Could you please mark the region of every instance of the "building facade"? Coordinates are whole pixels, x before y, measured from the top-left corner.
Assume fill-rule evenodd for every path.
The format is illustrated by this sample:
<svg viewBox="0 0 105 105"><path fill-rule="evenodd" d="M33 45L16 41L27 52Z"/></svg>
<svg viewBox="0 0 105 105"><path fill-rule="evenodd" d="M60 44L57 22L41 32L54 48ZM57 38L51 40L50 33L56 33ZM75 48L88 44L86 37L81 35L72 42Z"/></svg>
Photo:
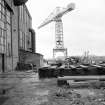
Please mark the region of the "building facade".
<svg viewBox="0 0 105 105"><path fill-rule="evenodd" d="M35 45L35 33L33 29L32 28L32 17L31 17L27 8L26 5L22 5L18 7L19 19L19 24L18 22L19 28L19 41L18 39L19 43L19 46L18 44L19 48L19 60L20 62L24 62L24 60L25 58L24 59L21 57L26 57L23 55L21 56L22 52L27 51L32 52L30 53L35 53L35 46L32 45Z"/></svg>
<svg viewBox="0 0 105 105"><path fill-rule="evenodd" d="M42 58L42 56L40 53L39 56L36 52L35 43L35 33L33 29L32 28L32 17L31 17L29 12L25 4L25 2L28 0L0 0L0 72L8 72L16 69L17 65L17 63L29 63L26 61L31 61L31 63L35 64L35 60L37 59L38 56L40 59L40 55ZM28 56L28 55L33 56L34 60L32 62L31 60ZM35 56L37 55L37 57ZM40 63L39 61L38 63Z"/></svg>
<svg viewBox="0 0 105 105"><path fill-rule="evenodd" d="M36 40L35 37L35 32L33 28L32 30L32 18L26 6L27 5L22 5L18 7L19 19L19 43L18 47L19 45L19 51L18 49L19 53L19 60L20 66L22 63L22 67L24 64L29 64L36 65L38 67L43 66L43 55L36 53L36 49L35 45L36 47L35 40ZM24 67L20 69L25 69Z"/></svg>

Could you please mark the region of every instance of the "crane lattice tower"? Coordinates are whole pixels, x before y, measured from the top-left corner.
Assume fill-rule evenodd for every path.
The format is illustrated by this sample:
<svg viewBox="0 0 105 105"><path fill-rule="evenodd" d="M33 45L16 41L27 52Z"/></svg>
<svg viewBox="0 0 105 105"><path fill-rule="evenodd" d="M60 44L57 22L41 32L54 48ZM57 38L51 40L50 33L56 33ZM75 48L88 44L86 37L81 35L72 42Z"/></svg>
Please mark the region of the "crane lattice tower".
<svg viewBox="0 0 105 105"><path fill-rule="evenodd" d="M58 7L48 16L49 17L45 19L45 21L37 28L40 28L44 26L53 21L55 21L55 48L53 50L53 56L55 59L55 54L58 52L62 52L63 53L65 58L67 57L67 48L64 48L63 33L63 26L62 19L61 19L63 15L69 12L74 9L74 5L75 7L74 3L70 3L67 7L68 8L64 8Z"/></svg>

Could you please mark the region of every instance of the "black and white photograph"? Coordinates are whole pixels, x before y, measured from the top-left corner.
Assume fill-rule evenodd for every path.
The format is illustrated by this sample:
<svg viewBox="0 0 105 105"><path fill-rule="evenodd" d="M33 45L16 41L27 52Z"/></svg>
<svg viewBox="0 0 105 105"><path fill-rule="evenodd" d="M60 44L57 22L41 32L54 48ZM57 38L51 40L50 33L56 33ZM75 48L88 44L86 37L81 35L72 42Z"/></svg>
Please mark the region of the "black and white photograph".
<svg viewBox="0 0 105 105"><path fill-rule="evenodd" d="M105 105L105 0L0 0L0 105Z"/></svg>

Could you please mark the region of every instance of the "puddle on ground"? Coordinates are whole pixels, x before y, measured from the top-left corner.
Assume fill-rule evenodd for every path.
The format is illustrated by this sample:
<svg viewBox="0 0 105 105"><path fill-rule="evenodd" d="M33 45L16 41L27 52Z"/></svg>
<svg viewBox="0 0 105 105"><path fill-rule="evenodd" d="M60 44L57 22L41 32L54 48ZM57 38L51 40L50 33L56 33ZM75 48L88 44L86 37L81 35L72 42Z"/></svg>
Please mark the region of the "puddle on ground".
<svg viewBox="0 0 105 105"><path fill-rule="evenodd" d="M74 91L80 94L81 94L82 97L93 96L95 96L95 92L91 90L87 89L74 89Z"/></svg>
<svg viewBox="0 0 105 105"><path fill-rule="evenodd" d="M49 94L49 90L38 90L38 92L37 90L35 94L38 95L42 96L47 95Z"/></svg>
<svg viewBox="0 0 105 105"><path fill-rule="evenodd" d="M1 89L0 92L0 105L1 105L10 97L5 96L5 95L7 91L6 89Z"/></svg>
<svg viewBox="0 0 105 105"><path fill-rule="evenodd" d="M44 105L45 102L48 102L48 98L46 97L42 97L40 98L36 98L35 104L38 105Z"/></svg>
<svg viewBox="0 0 105 105"><path fill-rule="evenodd" d="M5 101L9 99L8 97L0 97L0 105L2 105L6 102Z"/></svg>
<svg viewBox="0 0 105 105"><path fill-rule="evenodd" d="M0 91L0 95L5 95L7 90L5 89L1 89Z"/></svg>

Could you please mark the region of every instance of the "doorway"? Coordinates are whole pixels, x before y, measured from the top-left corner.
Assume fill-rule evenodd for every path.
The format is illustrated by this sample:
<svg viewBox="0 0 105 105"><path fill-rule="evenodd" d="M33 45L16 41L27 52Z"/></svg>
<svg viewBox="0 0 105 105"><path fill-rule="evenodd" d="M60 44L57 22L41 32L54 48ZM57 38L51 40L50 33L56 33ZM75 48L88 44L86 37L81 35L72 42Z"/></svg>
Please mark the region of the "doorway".
<svg viewBox="0 0 105 105"><path fill-rule="evenodd" d="M4 67L5 63L4 58L4 54L0 54L0 72L5 72L5 65Z"/></svg>

